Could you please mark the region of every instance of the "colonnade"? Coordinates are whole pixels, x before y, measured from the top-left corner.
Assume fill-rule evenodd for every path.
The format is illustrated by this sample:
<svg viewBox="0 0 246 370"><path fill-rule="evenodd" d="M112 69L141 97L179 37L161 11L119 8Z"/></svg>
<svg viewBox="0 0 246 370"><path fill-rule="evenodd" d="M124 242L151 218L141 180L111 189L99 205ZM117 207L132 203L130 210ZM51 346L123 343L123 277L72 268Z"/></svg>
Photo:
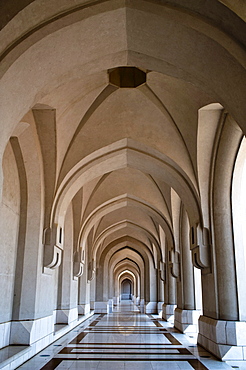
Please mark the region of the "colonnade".
<svg viewBox="0 0 246 370"><path fill-rule="evenodd" d="M7 18L1 19L0 72L1 130L0 145L0 237L0 291L3 298L0 302L0 348L19 344L30 346L33 355L53 341L55 337L76 326L81 318L96 313L110 313L122 297L122 283L129 282L134 303L146 314L157 313L165 320L174 320L174 326L182 332L197 331L199 344L223 360L246 359L246 294L245 290L246 254L244 226L246 202L245 195L245 88L246 84L245 61L245 22L239 8L214 0L205 8L195 0L185 4L181 1L115 0L88 2L51 1L46 8L41 0L35 0L11 6Z"/></svg>

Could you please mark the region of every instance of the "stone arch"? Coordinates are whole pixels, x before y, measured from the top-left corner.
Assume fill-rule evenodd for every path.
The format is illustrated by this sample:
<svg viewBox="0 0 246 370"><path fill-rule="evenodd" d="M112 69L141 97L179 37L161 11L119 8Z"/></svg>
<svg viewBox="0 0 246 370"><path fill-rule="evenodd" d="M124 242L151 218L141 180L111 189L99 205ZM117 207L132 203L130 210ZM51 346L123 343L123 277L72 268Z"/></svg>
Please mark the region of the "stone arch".
<svg viewBox="0 0 246 370"><path fill-rule="evenodd" d="M157 153L150 148L146 148L133 141L128 139L124 139L102 150L97 151L80 161L65 178L57 191L53 207L52 216L53 223L63 223L62 219L67 206L71 198L85 183L103 174L116 169L128 166L135 168L141 171L149 173L153 176L161 179L169 184L180 194L182 194L182 198L187 209L190 217L196 221L200 219L200 213L198 196L192 184L182 170L175 165L170 158L166 158L159 153ZM114 153L113 159L111 153ZM93 167L93 161L95 165Z"/></svg>
<svg viewBox="0 0 246 370"><path fill-rule="evenodd" d="M143 285L144 287L144 268L143 264L141 260L138 256L135 261L134 258L135 253L132 253L132 256L128 255L124 258L120 260L117 258L116 260L112 261L112 265L110 267L111 276L112 276L109 280L109 292L110 290L110 286L114 287L115 292L120 292L120 281L120 277L127 269L128 274L132 275L133 286L134 292L140 296L140 290ZM128 249L124 249L125 252Z"/></svg>
<svg viewBox="0 0 246 370"><path fill-rule="evenodd" d="M132 293L132 280L128 278L125 277L123 281L121 283L121 299L127 299L127 300L131 299ZM128 296L124 297L126 296L122 296L126 294Z"/></svg>
<svg viewBox="0 0 246 370"><path fill-rule="evenodd" d="M129 27L139 27L145 16L151 17L151 21L156 22L161 26L156 28L162 31L158 34L153 35L156 42L160 40L163 47L157 50L162 50L165 55L156 55L156 49L146 51L144 45L149 45L146 39L135 40L131 33L128 46L131 50L127 55L127 64L134 65L138 64L142 68L168 74L197 84L201 90L207 90L209 94L213 92L217 99L216 100L221 102L232 114L243 129L245 112L242 109L238 110L233 107L242 102L241 106L243 107L243 94L241 93L244 89L244 72L241 66L244 60L242 51L238 43L231 40L230 35L224 33L222 38L218 29L214 29L214 36L211 35L211 23L206 24L202 22L200 27L198 21L194 28L191 27L191 16L183 10L181 5L175 8L168 8L156 2L150 11L144 2L139 2L134 6L132 5L127 7L127 15L129 19L128 27L123 27L126 33L130 33ZM1 83L5 94L3 98L3 122L6 127L3 131L3 139L8 138L14 124L20 120L22 116L26 113L29 107L37 103L33 98L49 81L55 81L50 79L51 75L43 76L37 74L35 69L40 67L33 62L37 55L36 53L42 54L43 59L39 61L45 67L46 62L53 66L50 59L52 50L51 43L60 43L54 38L62 36L61 30L51 33L51 28L46 34L43 28L40 36L44 38L32 46L29 45L38 40L38 34L39 30L34 27L30 33L26 33L26 37L18 42L21 56L15 61L11 59L10 54L5 56L8 60L7 66L12 65L7 71L4 76ZM197 42L189 43L189 48L192 45L199 45L199 49L194 53L184 45L185 51L181 48L177 48L176 53L181 53L181 55L167 53L168 47L165 43L170 38L162 38L161 32L166 32L163 28L162 16L164 18L168 15L171 23L176 21L174 31L178 22L183 31L183 35L192 39ZM18 91L25 101L20 102L21 109L14 109L10 106L12 99L9 99L9 93L13 94L10 85L14 86L12 79L16 74L14 69L19 67L19 63L23 63L24 59L33 66L31 71L29 71L30 79L23 75L23 81L20 81L21 90ZM213 81L213 76L222 76L226 74L228 76L226 86L222 77L220 86L214 86ZM108 12L106 2L103 16L111 16L115 22L113 26L118 27L116 13ZM235 39L242 40L240 33L230 27L230 32L234 34ZM54 70L49 72L59 79L59 69L54 63ZM103 54L99 58L88 50L88 54L96 60L103 60ZM97 14L94 13L93 17L88 18L88 25L95 21ZM28 85L29 80L33 81L38 79L37 83L32 86ZM48 56L39 52L46 49L50 54L49 58ZM57 21L59 24L59 19L50 17L50 23ZM215 48L218 58L216 62L213 57ZM177 34L173 31L171 42L173 42ZM189 54L193 56L193 63L189 62ZM228 81L230 81L234 88L228 88ZM221 7L220 10L223 13L228 11ZM5 113L8 111L14 112L9 116ZM71 17L75 17L76 11L73 11ZM204 62L210 68L203 68ZM204 18L209 17L204 10ZM75 55L75 50L67 55ZM84 63L81 57L74 60L80 59L80 63ZM121 54L126 58L125 53L120 50ZM44 22L44 28L50 25ZM65 76L67 71L64 68L63 75ZM241 22L233 17L236 23ZM70 27L67 27L67 32L71 31ZM108 49L103 45L105 53ZM63 26L61 21L58 28ZM30 38L35 34L31 43ZM202 60L199 59L199 55L203 56ZM84 60L85 65L90 61ZM112 40L108 40L108 42L112 45ZM184 59L187 55L187 64ZM82 14L86 9L81 9ZM235 86L232 81L237 81ZM23 90L28 93L22 94ZM73 19L70 24L75 23ZM151 31L149 37L153 36ZM102 50L95 47L95 50ZM143 18L139 18L141 13ZM235 16L229 13L231 17ZM176 66L177 62L181 64ZM46 67L42 70L48 70ZM171 65L174 66L172 71ZM215 12L219 12L217 8ZM27 43L26 47L23 43ZM210 49L210 53L206 52ZM182 64L182 68L178 68ZM240 75L240 79L236 78ZM117 64L122 64L122 61ZM139 34L135 32L134 35ZM69 45L74 44L70 42Z"/></svg>
<svg viewBox="0 0 246 370"><path fill-rule="evenodd" d="M214 234L213 243L214 243L216 271L218 288L217 295L219 310L218 315L221 319L238 320L238 299L236 290L235 271L235 261L231 212L231 191L232 175L239 144L241 140L242 134L234 120L229 116L227 116L220 134L219 142L217 150L214 169L213 192L213 202L212 211ZM226 276L224 276L224 266L227 266ZM230 212L223 212L226 208Z"/></svg>
<svg viewBox="0 0 246 370"><path fill-rule="evenodd" d="M148 272L150 268L150 262L148 258L148 254L146 252L146 247L145 250L140 242L138 248L135 247L136 242L129 243L125 241L117 240L115 242L108 245L103 252L100 259L98 263L102 270L102 272L108 270L110 265L110 270L109 279L103 283L103 288L107 295L109 285L112 286L113 284L113 272L116 264L126 257L122 254L122 250L128 246L128 252L130 260L132 259L131 254L133 253L137 262L138 266L140 270L140 278L141 276L140 290L144 295L145 277ZM121 252L121 254L118 253Z"/></svg>
<svg viewBox="0 0 246 370"><path fill-rule="evenodd" d="M79 244L82 249L84 249L86 243L87 237L93 225L105 215L116 209L120 209L120 208L132 205L138 207L143 207L146 213L151 215L154 218L156 218L159 224L162 225L163 229L166 233L168 241L172 246L172 232L170 226L167 222L165 218L159 212L159 211L147 203L125 194L112 200L106 204L103 204L97 209L85 220L84 224L81 229L81 233L79 239ZM101 244L100 240L92 250L93 257L95 258L97 251ZM154 244L159 250L159 243ZM158 255L162 252L158 251Z"/></svg>
<svg viewBox="0 0 246 370"><path fill-rule="evenodd" d="M132 297L134 302L139 295L140 291L139 287L140 283L139 281L140 279L139 275L136 270L135 270L131 268L131 270L127 269L120 272L115 276L117 276L116 279L118 283L119 284L115 283L119 286L115 286L115 295L116 297L120 297L120 294L116 292L120 292L120 289L122 281L127 278L128 279L132 282ZM122 267L121 265L121 269L122 271Z"/></svg>

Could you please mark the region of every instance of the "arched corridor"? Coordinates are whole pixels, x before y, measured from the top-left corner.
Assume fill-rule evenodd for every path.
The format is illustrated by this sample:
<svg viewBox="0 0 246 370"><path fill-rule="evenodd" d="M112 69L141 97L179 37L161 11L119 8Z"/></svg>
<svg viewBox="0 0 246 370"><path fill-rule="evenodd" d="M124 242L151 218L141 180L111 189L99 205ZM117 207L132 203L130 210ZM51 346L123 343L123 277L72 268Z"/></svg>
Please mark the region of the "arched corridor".
<svg viewBox="0 0 246 370"><path fill-rule="evenodd" d="M84 323L101 318L97 325L121 318L127 313L121 311L127 302L137 308L133 316L150 323L154 331L159 331L148 315L152 315L172 335L195 333L199 347L214 357L223 368L246 360L246 241L244 227L246 216L245 180L246 86L246 5L244 0L212 0L208 1L158 0L9 0L0 5L0 294L0 369L14 369Z"/></svg>

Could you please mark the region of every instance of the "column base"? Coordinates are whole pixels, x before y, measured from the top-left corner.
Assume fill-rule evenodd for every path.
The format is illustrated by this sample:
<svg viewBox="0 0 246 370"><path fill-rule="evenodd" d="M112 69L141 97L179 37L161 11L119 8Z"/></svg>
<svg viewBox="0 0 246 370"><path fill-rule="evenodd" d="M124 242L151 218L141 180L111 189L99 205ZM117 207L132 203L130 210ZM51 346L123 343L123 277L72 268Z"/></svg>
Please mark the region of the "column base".
<svg viewBox="0 0 246 370"><path fill-rule="evenodd" d="M109 299L108 303L107 304L107 312L108 314L113 312L113 299Z"/></svg>
<svg viewBox="0 0 246 370"><path fill-rule="evenodd" d="M107 313L107 310L108 302L100 301L102 302L95 302L94 309L94 313L96 314L103 313Z"/></svg>
<svg viewBox="0 0 246 370"><path fill-rule="evenodd" d="M144 299L140 299L140 313L144 313L145 311L145 304Z"/></svg>
<svg viewBox="0 0 246 370"><path fill-rule="evenodd" d="M157 302L148 302L145 306L145 313L148 314L153 314L151 313L156 314L157 312Z"/></svg>
<svg viewBox="0 0 246 370"><path fill-rule="evenodd" d="M171 304L163 304L162 307L162 319L166 321L172 321L173 323L174 319L174 310L176 309L177 305Z"/></svg>
<svg viewBox="0 0 246 370"><path fill-rule="evenodd" d="M39 319L33 320L14 321L11 323L10 336L10 345L31 345L36 342L44 338L47 338L47 343L49 343L53 337L54 329L54 320L53 315L45 317Z"/></svg>
<svg viewBox="0 0 246 370"><path fill-rule="evenodd" d="M198 344L199 344L217 357L222 361L239 360L246 360L246 322L228 321L221 320L217 320L204 316L200 316L198 321L199 325Z"/></svg>
<svg viewBox="0 0 246 370"><path fill-rule="evenodd" d="M115 306L119 305L119 300L120 302L119 297L113 297L113 305Z"/></svg>
<svg viewBox="0 0 246 370"><path fill-rule="evenodd" d="M201 313L201 311L197 310L184 310L177 308L176 308L174 312L174 325L177 329L183 333L189 333L193 332L194 333L198 331L198 319Z"/></svg>
<svg viewBox="0 0 246 370"><path fill-rule="evenodd" d="M10 341L10 334L11 326L11 322L0 323L0 349L9 345Z"/></svg>
<svg viewBox="0 0 246 370"><path fill-rule="evenodd" d="M14 343L12 344L19 345L23 344L23 351L20 346L18 352L13 352L13 347L11 346L11 350L7 358L1 358L0 368L6 370L19 368L21 365L53 342L57 340L70 331L82 323L94 314L91 312L87 315L79 318L78 321L75 321L69 325L62 325L62 329L54 331L54 326L51 333L49 335L49 326L46 333L47 335L39 339L33 343L29 345L27 340L27 343ZM10 323L13 324L12 331L12 335L16 334L17 335L22 338L23 333L21 331L27 322L30 323L30 321L23 321L19 322L19 328L17 326L17 321ZM54 318L52 314L51 317L47 316L46 318L39 319L39 323L38 325L44 326L48 317L50 322L54 323ZM45 334L45 328L41 328L43 329L43 334ZM8 351L8 346L4 350ZM17 329L19 329L19 334L18 333ZM38 320L31 320L34 321L38 321ZM1 324L0 329L1 331Z"/></svg>
<svg viewBox="0 0 246 370"><path fill-rule="evenodd" d="M121 300L131 300L131 295L130 294L126 294L122 293L121 296Z"/></svg>
<svg viewBox="0 0 246 370"><path fill-rule="evenodd" d="M90 304L88 303L86 304L79 304L78 307L78 314L81 315L85 315L89 313L90 311Z"/></svg>
<svg viewBox="0 0 246 370"><path fill-rule="evenodd" d="M162 307L164 302L158 302L157 307L157 314L158 314L161 319L162 317Z"/></svg>
<svg viewBox="0 0 246 370"><path fill-rule="evenodd" d="M56 324L69 324L76 320L78 320L78 309L76 306L75 308L69 309L58 309L56 312Z"/></svg>

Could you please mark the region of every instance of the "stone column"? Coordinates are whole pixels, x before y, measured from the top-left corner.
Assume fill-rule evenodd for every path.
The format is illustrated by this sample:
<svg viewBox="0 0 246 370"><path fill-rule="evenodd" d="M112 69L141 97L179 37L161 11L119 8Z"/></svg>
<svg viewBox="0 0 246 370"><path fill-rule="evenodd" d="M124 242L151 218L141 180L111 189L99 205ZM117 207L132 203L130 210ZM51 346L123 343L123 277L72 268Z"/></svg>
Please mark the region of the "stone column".
<svg viewBox="0 0 246 370"><path fill-rule="evenodd" d="M148 314L154 313L155 315L157 312L157 275L159 272L158 270L154 268L154 265L153 265L150 260L149 269L149 282L148 280L149 287L148 285L149 293L148 291L147 297L149 297L149 300L146 302L145 300L145 313Z"/></svg>
<svg viewBox="0 0 246 370"><path fill-rule="evenodd" d="M95 299L95 303L94 307L95 313L107 313L108 311L108 297L105 297L104 294L104 288L103 290L104 284L104 270L102 266L98 266L96 269L96 275L94 280L96 280L95 283L96 292Z"/></svg>
<svg viewBox="0 0 246 370"><path fill-rule="evenodd" d="M20 302L23 262L23 255L25 243L25 237L27 197L26 179L23 160L19 156L19 164L16 162L14 154L10 144L7 144L3 158L3 171L4 179L3 184L2 201L0 198L0 247L2 258L0 258L0 269L1 273L0 280L0 286L1 296L5 298L0 300L0 348L8 346L10 341L10 332L12 317L12 304L15 313L18 309ZM19 226L19 236L16 232ZM17 137L16 139L18 147Z"/></svg>
<svg viewBox="0 0 246 370"><path fill-rule="evenodd" d="M114 288L113 304L115 306L117 306L118 305L120 300L119 293L119 279L118 274L116 278L115 277Z"/></svg>
<svg viewBox="0 0 246 370"><path fill-rule="evenodd" d="M19 229L17 258L15 282L15 294L13 304L13 314L10 333L10 344L29 345L35 343L41 347L48 344L53 339L54 323L53 313L55 300L54 287L55 280L53 270L48 274L43 274L43 247L42 242L43 216L44 212L43 205L43 198L45 191L45 182L41 171L40 158L37 152L37 143L34 139L33 128L28 127L23 133L19 139L11 139L11 144L15 155L20 179L21 195L21 213Z"/></svg>
<svg viewBox="0 0 246 370"><path fill-rule="evenodd" d="M164 302L164 282L161 269L159 270L158 271L157 279L158 283L158 300L157 311L160 317L162 317L162 309Z"/></svg>
<svg viewBox="0 0 246 370"><path fill-rule="evenodd" d="M90 281L90 309L93 310L94 310L95 306L95 279L94 279Z"/></svg>
<svg viewBox="0 0 246 370"><path fill-rule="evenodd" d="M177 308L175 309L174 326L182 332L184 333L189 332L197 332L198 318L201 312L196 311L195 302L194 275L191 252L190 249L189 226L188 216L184 208L181 214L181 226L180 235L181 239L180 248L181 261L180 266L180 278L178 296Z"/></svg>
<svg viewBox="0 0 246 370"><path fill-rule="evenodd" d="M82 276L79 279L79 284L78 303L78 314L81 315L85 315L89 313L91 308L90 307L90 283L88 280L86 263L84 269Z"/></svg>
<svg viewBox="0 0 246 370"><path fill-rule="evenodd" d="M70 204L67 212L65 220L64 235L64 248L62 264L59 271L58 302L56 317L56 323L60 323L69 324L74 321L78 319L78 309L77 305L78 299L77 297L78 293L78 278L74 279L73 272L73 225L72 208Z"/></svg>
<svg viewBox="0 0 246 370"><path fill-rule="evenodd" d="M223 360L241 360L245 359L246 347L246 322L239 322L238 297L236 275L236 266L233 235L233 231L231 209L231 184L235 161L241 137L241 133L236 123L228 115L221 126L218 138L218 145L214 154L215 158L215 162L213 170L213 194L212 217L213 230L212 237L212 249L213 265L212 276L215 276L216 290L216 310L211 312L206 308L203 315L199 320L199 328L198 343ZM204 303L209 297L209 286L203 290L203 297ZM208 280L205 274L202 278L204 288L205 279Z"/></svg>
<svg viewBox="0 0 246 370"><path fill-rule="evenodd" d="M176 277L173 276L172 266L169 262L166 265L166 271L165 292L165 302L162 307L162 316L163 320L168 321L173 321L174 317L174 311L177 306L176 301Z"/></svg>

